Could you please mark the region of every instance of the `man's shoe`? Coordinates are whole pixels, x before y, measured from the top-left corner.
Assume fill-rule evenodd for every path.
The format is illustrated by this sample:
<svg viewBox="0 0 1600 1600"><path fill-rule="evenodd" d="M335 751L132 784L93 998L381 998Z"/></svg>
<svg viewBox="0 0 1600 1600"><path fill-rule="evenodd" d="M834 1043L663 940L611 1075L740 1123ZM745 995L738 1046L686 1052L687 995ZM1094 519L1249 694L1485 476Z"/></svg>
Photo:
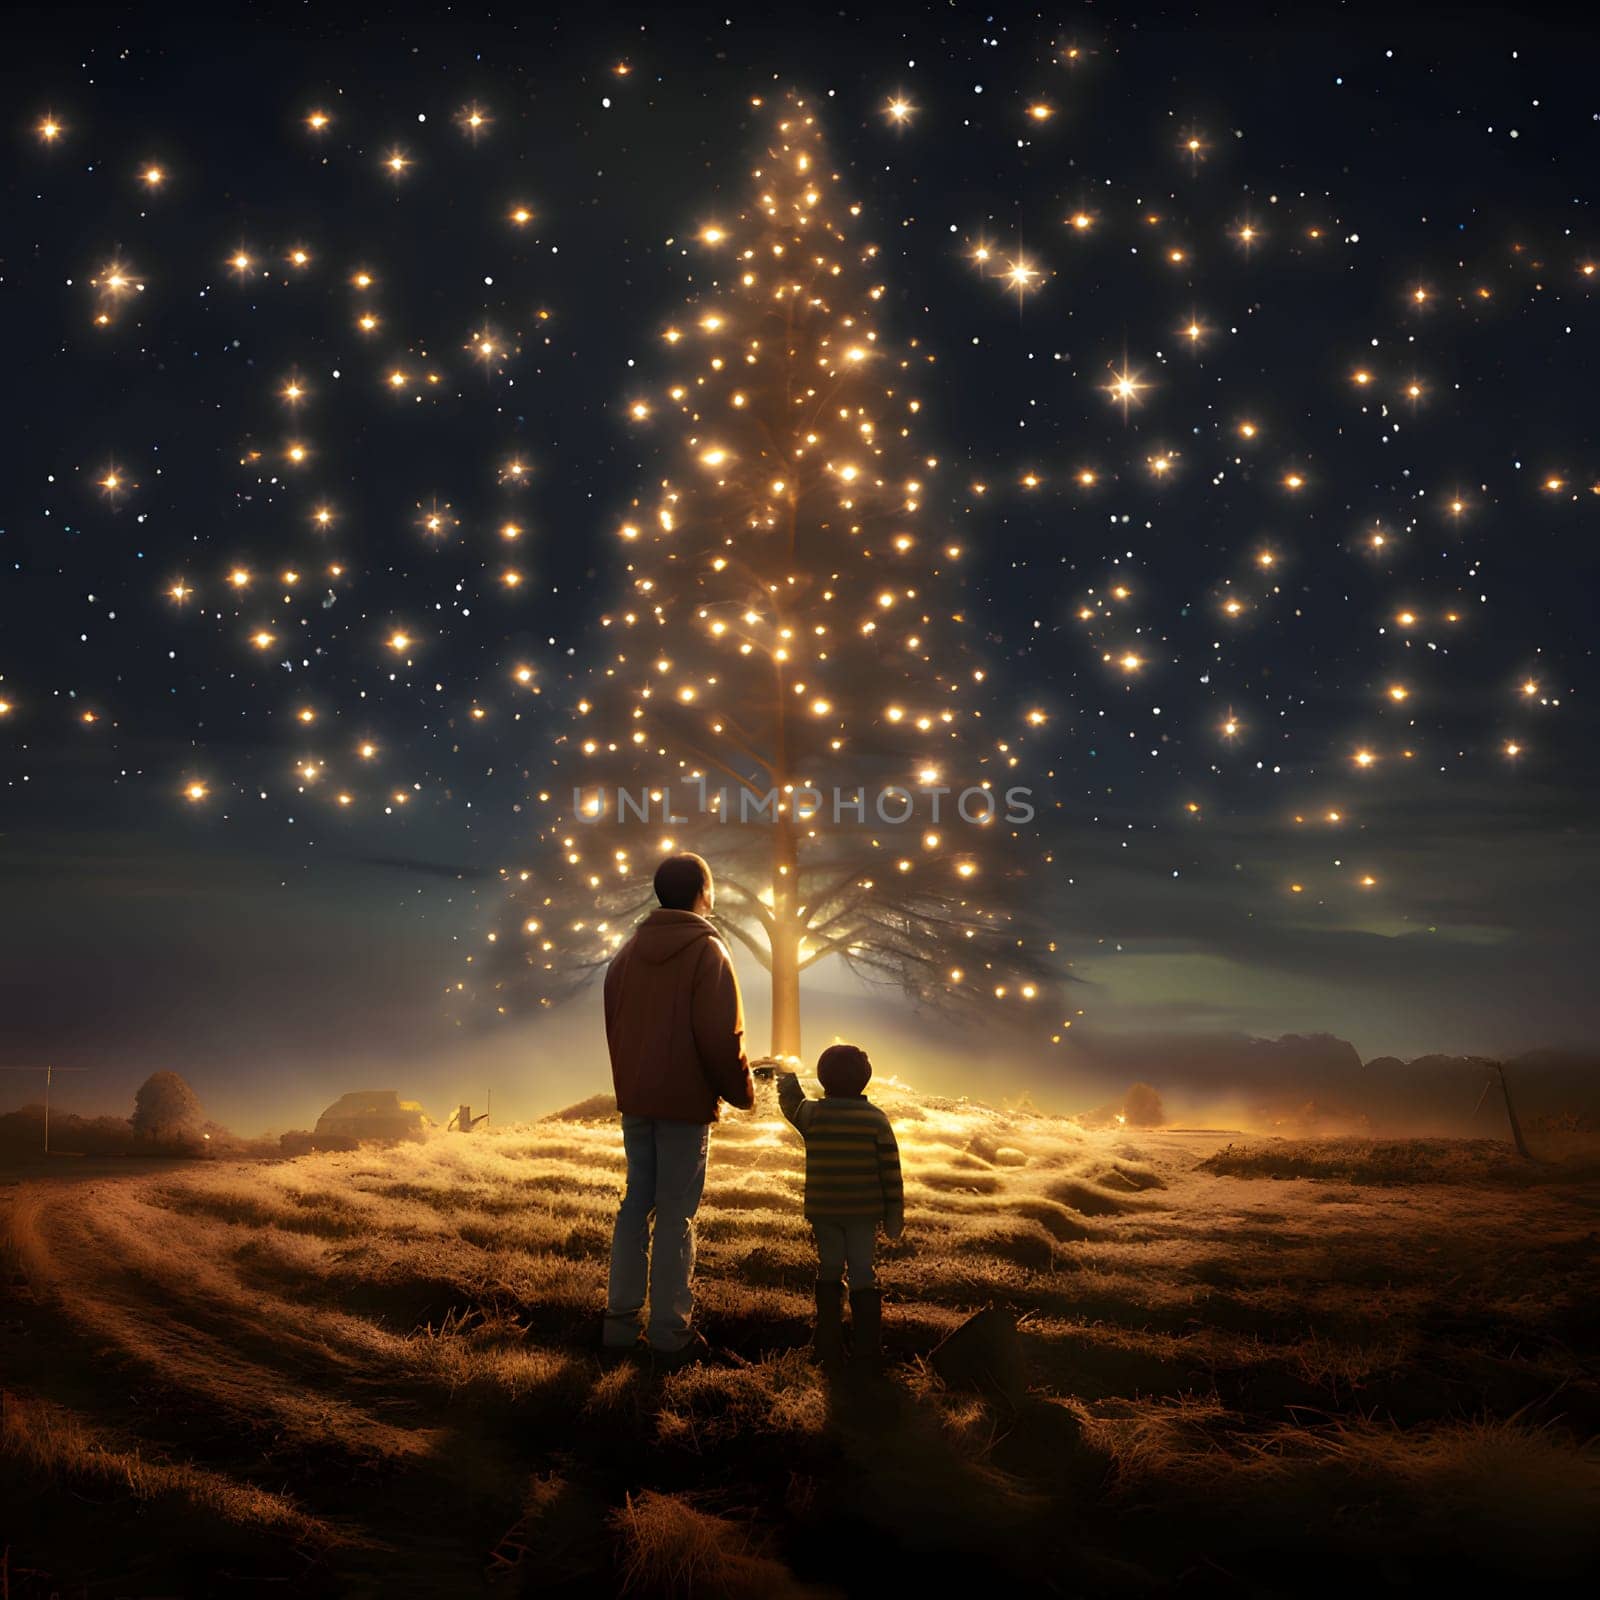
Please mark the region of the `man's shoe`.
<svg viewBox="0 0 1600 1600"><path fill-rule="evenodd" d="M850 1291L852 1364L859 1372L874 1373L882 1370L883 1354L881 1334L881 1291L875 1289L854 1289Z"/></svg>
<svg viewBox="0 0 1600 1600"><path fill-rule="evenodd" d="M843 1287L842 1283L817 1280L815 1287L817 1317L812 1349L812 1359L825 1373L832 1374L840 1370L844 1362L843 1309Z"/></svg>
<svg viewBox="0 0 1600 1600"><path fill-rule="evenodd" d="M651 1345L650 1352L653 1366L657 1372L670 1373L707 1359L711 1353L709 1342L699 1330L693 1330L685 1346L667 1352Z"/></svg>

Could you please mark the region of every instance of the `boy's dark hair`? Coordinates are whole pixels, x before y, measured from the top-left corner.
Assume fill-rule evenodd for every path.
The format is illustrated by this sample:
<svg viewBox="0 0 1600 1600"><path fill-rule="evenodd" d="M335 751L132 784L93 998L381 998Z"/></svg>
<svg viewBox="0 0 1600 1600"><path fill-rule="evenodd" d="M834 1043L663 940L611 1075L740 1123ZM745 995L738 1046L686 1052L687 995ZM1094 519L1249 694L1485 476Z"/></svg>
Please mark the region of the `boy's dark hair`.
<svg viewBox="0 0 1600 1600"><path fill-rule="evenodd" d="M692 910L701 894L710 890L712 883L711 869L703 858L693 852L683 852L663 859L654 873L654 892L662 908L686 911Z"/></svg>
<svg viewBox="0 0 1600 1600"><path fill-rule="evenodd" d="M843 1096L859 1095L863 1092L872 1075L872 1067L866 1052L858 1046L843 1043L830 1046L821 1053L817 1066L817 1075L825 1094Z"/></svg>

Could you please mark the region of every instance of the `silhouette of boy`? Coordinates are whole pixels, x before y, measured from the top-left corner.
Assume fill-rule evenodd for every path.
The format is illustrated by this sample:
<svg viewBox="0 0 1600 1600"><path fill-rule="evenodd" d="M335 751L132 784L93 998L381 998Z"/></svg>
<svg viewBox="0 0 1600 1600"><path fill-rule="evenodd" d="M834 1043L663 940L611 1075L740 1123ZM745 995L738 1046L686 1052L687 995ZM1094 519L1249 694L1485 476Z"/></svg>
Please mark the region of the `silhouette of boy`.
<svg viewBox="0 0 1600 1600"><path fill-rule="evenodd" d="M806 1143L804 1214L812 1225L818 1249L814 1358L826 1371L836 1371L843 1363L843 1278L847 1267L855 1364L868 1369L882 1365L881 1301L873 1265L879 1224L891 1239L900 1238L904 1224L903 1186L897 1141L888 1118L863 1093L873 1071L866 1052L853 1044L836 1044L823 1051L816 1067L824 1098L807 1098L795 1073L783 1073L777 1082L780 1107Z"/></svg>

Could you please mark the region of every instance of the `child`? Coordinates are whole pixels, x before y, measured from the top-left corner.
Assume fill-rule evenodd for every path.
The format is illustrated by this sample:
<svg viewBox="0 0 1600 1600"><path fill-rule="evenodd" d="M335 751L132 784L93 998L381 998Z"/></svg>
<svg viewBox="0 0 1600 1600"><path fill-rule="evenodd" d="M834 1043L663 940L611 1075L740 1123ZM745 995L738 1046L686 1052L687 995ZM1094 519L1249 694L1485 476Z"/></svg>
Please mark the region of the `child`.
<svg viewBox="0 0 1600 1600"><path fill-rule="evenodd" d="M778 1084L780 1107L804 1138L806 1149L804 1213L814 1228L819 1260L816 1288L817 1323L814 1347L815 1359L825 1370L837 1370L843 1360L842 1277L848 1263L854 1361L869 1369L882 1364L881 1305L873 1264L878 1223L893 1240L904 1231L904 1202L898 1146L888 1117L864 1097L872 1067L865 1051L854 1045L836 1044L823 1051L816 1070L825 1098L807 1099L794 1072L783 1073Z"/></svg>

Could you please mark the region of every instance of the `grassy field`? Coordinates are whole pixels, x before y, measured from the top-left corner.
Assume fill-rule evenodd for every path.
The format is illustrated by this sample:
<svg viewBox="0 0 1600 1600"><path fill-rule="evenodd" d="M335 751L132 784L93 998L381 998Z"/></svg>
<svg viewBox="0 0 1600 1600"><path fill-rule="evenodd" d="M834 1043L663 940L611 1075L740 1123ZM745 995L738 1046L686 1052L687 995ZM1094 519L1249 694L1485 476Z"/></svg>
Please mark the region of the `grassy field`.
<svg viewBox="0 0 1600 1600"><path fill-rule="evenodd" d="M884 1252L886 1384L828 1389L805 1359L814 1266L799 1211L799 1144L768 1103L717 1127L700 1230L699 1308L717 1359L668 1377L595 1359L621 1142L602 1105L508 1131L262 1164L215 1163L10 1186L0 1284L0 1535L13 1596L249 1593L785 1596L946 1590L974 1582L1026 1593L1312 1593L1490 1580L1522 1589L1569 1584L1600 1558L1600 1183L1574 1161L1530 1167L1489 1141L1289 1142L1170 1130L1092 1132L1047 1116L914 1098L885 1083L873 1092L898 1123L908 1180L907 1235ZM928 1355L969 1313L992 1302L1018 1317L1027 1389L1010 1397L944 1383Z"/></svg>

